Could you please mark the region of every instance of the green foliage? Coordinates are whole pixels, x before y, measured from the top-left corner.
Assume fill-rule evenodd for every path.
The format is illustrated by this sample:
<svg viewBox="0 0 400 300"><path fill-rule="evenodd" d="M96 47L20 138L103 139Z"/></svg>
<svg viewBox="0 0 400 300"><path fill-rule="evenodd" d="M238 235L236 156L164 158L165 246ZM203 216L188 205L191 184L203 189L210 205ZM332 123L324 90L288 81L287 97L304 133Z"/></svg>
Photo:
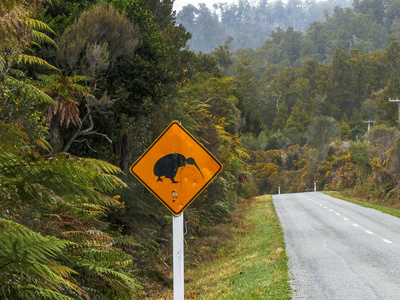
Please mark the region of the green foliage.
<svg viewBox="0 0 400 300"><path fill-rule="evenodd" d="M140 287L135 277L129 275L132 268L132 256L124 251L137 245L131 239L121 237L110 229L109 225L100 221L111 210L124 207L112 194L116 188L128 187L117 175L122 172L119 168L107 162L89 158L82 158L66 153L45 156L41 154L43 150L50 151L50 145L46 142L48 127L44 120L45 107L62 101L74 103L76 94L85 95L87 89L74 83L85 78L81 76L64 77L59 75L38 76L39 82L30 79L27 75L39 70L38 66L46 66L56 71L46 60L25 54L21 45L14 44L15 52L10 54L6 45L1 44L0 64L1 68L0 95L2 102L0 109L0 195L1 199L0 226L0 293L2 298L35 299L78 299L96 297L113 299L133 297ZM52 33L45 23L28 18L26 24L32 28L30 40L25 40L26 44L49 43L54 46L54 42L45 35L34 31L36 29ZM26 5L24 14L29 15L32 11ZM71 120L77 124L79 120L79 116ZM27 68L26 72L16 69L18 63L20 69ZM22 34L16 29L13 33L17 35ZM64 115L61 121L69 122ZM46 87L45 91L40 89Z"/></svg>
<svg viewBox="0 0 400 300"><path fill-rule="evenodd" d="M55 259L62 254L71 243L57 239L51 236L45 237L13 221L4 219L0 219L1 236L0 249L0 295L6 299L14 298L33 299L37 297L36 299L74 299L61 292L60 288L70 289L74 292L78 292L76 286L67 279L72 274L77 274L77 272L65 266L58 264Z"/></svg>
<svg viewBox="0 0 400 300"><path fill-rule="evenodd" d="M305 19L318 4L306 2L299 7L291 0L287 5L259 3L253 11L248 3L241 2L231 7L219 3L220 19L203 5L198 9L189 5L180 16L193 21L191 29L203 28L202 34L193 37L205 45L211 31L221 46L215 46L212 54L191 52L185 45L190 36L183 26L176 26L171 2L116 0L105 2L56 0L41 13L34 2L13 1L0 4L0 122L0 224L22 229L0 233L8 258L31 257L36 273L28 265L21 272L0 269L0 288L5 298L14 293L22 298L87 298L130 299L140 288L137 279L169 282L170 219L164 216L165 210L128 172L129 167L173 119L179 119L224 165L223 171L192 205L187 214L190 237L198 235L201 222L223 222L235 208L238 197L250 197L258 193L276 193L279 186L282 192L310 191L316 181L318 189L348 189L367 197L392 201L399 195L399 142L396 128L397 106L387 101L399 94L400 49L398 40L391 39L386 50L373 51L386 46L389 26L396 33L396 5L390 0L386 10L376 1L356 2L353 9L337 8L325 14L325 21L311 22L306 32L288 24L269 33L265 26L239 37L224 39L219 22L233 25L224 27L233 30L235 17L250 20L242 29L256 23L253 13L265 24L266 17L276 25L292 17ZM250 48L255 34L268 39L259 49ZM365 120L376 121L367 134ZM51 38L57 32L59 49ZM48 241L54 241L54 248L47 248ZM32 16L37 11L40 21ZM46 24L55 25L53 32ZM232 52L238 45L244 48ZM12 262L3 268L14 267ZM44 245L36 246L39 239Z"/></svg>
<svg viewBox="0 0 400 300"><path fill-rule="evenodd" d="M251 133L246 133L241 135L241 141L243 145L244 148L250 150L264 150L267 148L268 142L268 137L266 132L262 131L259 135L260 136L256 137Z"/></svg>
<svg viewBox="0 0 400 300"><path fill-rule="evenodd" d="M97 77L99 73L105 71L114 64L117 58L133 53L140 43L138 28L133 24L129 20L125 13L120 13L111 5L103 5L99 4L89 10L84 12L74 24L74 25L66 29L60 39L60 49L58 53L59 59L63 64L66 71L71 71L79 65L84 73L84 74L93 78Z"/></svg>
<svg viewBox="0 0 400 300"><path fill-rule="evenodd" d="M351 160L359 166L366 165L369 163L370 159L369 155L367 151L367 145L361 142L362 141L358 141L356 142L351 142L350 145L349 150L351 158Z"/></svg>
<svg viewBox="0 0 400 300"><path fill-rule="evenodd" d="M356 141L358 142L351 142L349 148L350 157L351 159L356 165L360 170L360 174L361 180L367 176L371 171L371 167L370 163L371 159L370 155L368 152L368 146L362 142L360 141Z"/></svg>
<svg viewBox="0 0 400 300"><path fill-rule="evenodd" d="M324 148L329 144L331 140L337 136L338 131L338 127L336 121L331 117L324 117L322 116L315 119L311 125L308 134L308 142L311 147L319 148L320 149Z"/></svg>
<svg viewBox="0 0 400 300"><path fill-rule="evenodd" d="M25 292L28 299L37 293L46 299L59 297L59 287L63 286L72 294L88 295L92 293L83 291L88 288L100 291L105 295L123 295L127 297L138 290L139 286L135 279L128 276L123 270L130 265L131 257L113 245L118 243L124 247L135 245L125 239L114 239L108 234L102 232L93 226L99 222L99 218L109 210L120 206L120 202L106 194L127 185L113 174L120 173L120 169L106 162L90 159L85 159L62 154L45 158L34 152L25 141L25 134L12 126L1 123L1 139L2 149L0 157L0 185L15 189L13 194L4 194L2 198L7 200L2 202L2 225L1 240L5 243L2 247L2 278L0 284L3 294ZM57 239L53 236L43 237L39 234L15 222L17 221L34 228L36 224L42 224L41 232L55 234L64 240ZM38 284L36 289L30 286L38 280L44 283ZM101 281L107 282L112 285L106 288Z"/></svg>

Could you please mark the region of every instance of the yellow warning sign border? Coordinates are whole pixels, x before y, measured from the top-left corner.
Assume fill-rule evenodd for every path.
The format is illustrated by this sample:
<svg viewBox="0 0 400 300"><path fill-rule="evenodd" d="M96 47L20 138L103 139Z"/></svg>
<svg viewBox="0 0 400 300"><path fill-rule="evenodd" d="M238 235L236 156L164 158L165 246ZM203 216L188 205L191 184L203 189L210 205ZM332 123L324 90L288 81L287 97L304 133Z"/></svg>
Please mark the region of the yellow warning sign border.
<svg viewBox="0 0 400 300"><path fill-rule="evenodd" d="M133 164L129 169L132 175L140 181L159 201L163 203L165 207L175 215L180 215L194 200L194 199L198 197L200 193L204 191L207 187L223 169L223 166L208 149L203 146L198 140L177 121L172 121L169 125L157 138L146 150ZM187 134L187 136L197 143L219 166L219 168L217 171L189 201L178 211L176 211L171 207L169 206L167 202L163 200L161 196L160 196L137 174L133 170L134 168L146 155L157 143L174 125L177 125L181 130Z"/></svg>

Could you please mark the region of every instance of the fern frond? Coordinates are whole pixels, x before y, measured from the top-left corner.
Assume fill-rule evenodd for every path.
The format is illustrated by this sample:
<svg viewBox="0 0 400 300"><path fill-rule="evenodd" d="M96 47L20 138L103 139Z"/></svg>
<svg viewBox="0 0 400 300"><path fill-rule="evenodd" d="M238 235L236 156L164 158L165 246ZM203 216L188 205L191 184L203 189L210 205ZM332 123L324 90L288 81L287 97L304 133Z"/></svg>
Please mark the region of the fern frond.
<svg viewBox="0 0 400 300"><path fill-rule="evenodd" d="M100 171L105 172L111 174L121 173L121 172L120 168L114 165L104 161L101 161L93 159L86 159L88 163L92 165L92 167L99 170Z"/></svg>
<svg viewBox="0 0 400 300"><path fill-rule="evenodd" d="M6 148L10 147L15 148L18 144L18 146L26 144L26 141L28 137L27 134L16 127L9 124L3 123L5 122L0 121L0 144L3 148L3 152L5 152Z"/></svg>
<svg viewBox="0 0 400 300"><path fill-rule="evenodd" d="M45 34L41 32L34 30L31 32L31 36L34 44L40 47L41 44L47 44L51 45L56 48L58 48L57 43L56 45L55 41Z"/></svg>
<svg viewBox="0 0 400 300"><path fill-rule="evenodd" d="M53 261L50 262L45 265L51 270L51 271L59 276L64 278L68 278L71 274L79 274L79 273L72 269L68 267L64 266L58 264Z"/></svg>
<svg viewBox="0 0 400 300"><path fill-rule="evenodd" d="M53 300L51 299L58 300L74 300L74 299L68 296L61 293L61 292L44 288L37 286L33 284L30 284L23 288L27 291L28 291L34 295L36 295L36 298L31 297L23 299L46 299Z"/></svg>
<svg viewBox="0 0 400 300"><path fill-rule="evenodd" d="M11 73L12 77L17 78L26 78L26 74L22 71L17 69L10 69L9 73L10 75Z"/></svg>
<svg viewBox="0 0 400 300"><path fill-rule="evenodd" d="M70 300L74 298L72 298L57 291L53 291L42 287L38 287L34 284L25 285L23 284L19 284L17 280L11 284L6 284L0 285L0 299L22 299L27 300L50 299L60 299Z"/></svg>
<svg viewBox="0 0 400 300"><path fill-rule="evenodd" d="M51 146L46 140L38 139L34 141L36 142L36 144L41 148L47 151L48 152L50 152Z"/></svg>
<svg viewBox="0 0 400 300"><path fill-rule="evenodd" d="M64 280L72 274L77 274L77 272L56 263L53 259L58 257L64 251L68 245L74 245L69 241L61 240L51 236L43 236L22 225L10 220L0 219L0 276L2 279L0 286L2 287L7 283L12 291L14 282L21 283L21 288L27 292L29 296L23 299L31 299L35 295L44 295L43 298L56 299L70 299L57 291L62 286L75 290L68 281ZM32 288L31 283L35 283L35 289Z"/></svg>
<svg viewBox="0 0 400 300"><path fill-rule="evenodd" d="M134 247L136 246L140 246L140 244L136 242L132 236L122 235L124 236L120 235L122 236L114 236L113 238L115 242L117 245L126 246Z"/></svg>
<svg viewBox="0 0 400 300"><path fill-rule="evenodd" d="M93 246L103 246L106 244L111 243L115 240L103 232L102 231L94 230L88 230L84 231L66 231L61 234L70 240L76 242L80 242L85 241L88 245Z"/></svg>
<svg viewBox="0 0 400 300"><path fill-rule="evenodd" d="M24 19L26 20L25 21L30 25L32 29L50 33L56 35L56 33L45 23L36 19L33 19L28 17Z"/></svg>
<svg viewBox="0 0 400 300"><path fill-rule="evenodd" d="M120 249L112 248L107 248L104 247L100 248L90 248L86 249L79 254L87 261L96 262L95 266L100 266L110 268L115 267L117 263L121 263L126 262L128 263L133 259Z"/></svg>
<svg viewBox="0 0 400 300"><path fill-rule="evenodd" d="M16 87L19 91L25 98L30 99L34 99L34 101L38 104L43 104L56 105L55 101L49 96L45 93L36 87L23 81L17 79L10 76L6 76L4 80L4 84L8 86Z"/></svg>
<svg viewBox="0 0 400 300"><path fill-rule="evenodd" d="M112 207L120 205L118 201L109 196L101 193L105 191L111 191L117 188L127 186L120 178L113 175L103 173L99 167L105 170L112 170L113 172L118 168L109 168L110 164L100 161L69 157L65 154L61 154L49 159L44 159L33 154L27 157L18 152L8 151L4 151L0 153L0 173L4 176L8 178L20 187L20 196L26 201L30 203L41 199L50 202L58 201L57 195L62 198L67 198L75 202L75 204L92 202L94 204Z"/></svg>
<svg viewBox="0 0 400 300"><path fill-rule="evenodd" d="M110 277L117 280L127 288L131 291L139 291L141 287L138 284L134 279L121 272L116 271L110 268L96 267L95 266L95 271L102 274L107 275L108 275L109 279Z"/></svg>
<svg viewBox="0 0 400 300"><path fill-rule="evenodd" d="M16 54L12 56L12 58L17 64L21 64L36 65L42 66L52 70L60 72L59 71L59 69L53 66L46 61L38 57L28 55L24 54L20 53L22 54Z"/></svg>

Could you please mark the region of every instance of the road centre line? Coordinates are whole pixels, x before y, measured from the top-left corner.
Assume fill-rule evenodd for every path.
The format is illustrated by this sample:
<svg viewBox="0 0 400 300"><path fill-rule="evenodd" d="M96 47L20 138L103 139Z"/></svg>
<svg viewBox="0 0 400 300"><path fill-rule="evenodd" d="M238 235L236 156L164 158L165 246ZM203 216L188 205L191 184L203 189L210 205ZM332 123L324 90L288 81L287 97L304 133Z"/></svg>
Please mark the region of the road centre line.
<svg viewBox="0 0 400 300"><path fill-rule="evenodd" d="M340 213L336 213L333 209L331 209L328 207L321 204L317 201L315 201L307 197L306 197L307 199L312 201L320 206L330 210L331 212L335 212L336 214L336 215L340 216ZM381 239L386 243L391 244L392 242L392 241L385 239ZM373 232L369 231L370 230L365 230L365 233L372 235L373 235ZM358 227L359 227L359 225L355 223L353 223L353 226ZM342 218L346 221L350 220L348 218L344 217Z"/></svg>

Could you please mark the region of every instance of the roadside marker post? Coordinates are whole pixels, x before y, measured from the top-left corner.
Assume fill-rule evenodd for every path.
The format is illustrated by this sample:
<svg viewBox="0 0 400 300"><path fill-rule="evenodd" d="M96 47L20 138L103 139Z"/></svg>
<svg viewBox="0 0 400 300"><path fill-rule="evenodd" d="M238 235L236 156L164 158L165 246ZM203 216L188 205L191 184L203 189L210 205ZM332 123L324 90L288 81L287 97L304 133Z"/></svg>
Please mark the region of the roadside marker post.
<svg viewBox="0 0 400 300"><path fill-rule="evenodd" d="M130 168L130 172L167 208L173 213L173 278L174 300L184 300L184 221L183 212L193 201L196 197L200 195L211 182L221 172L223 167L221 163L177 121L173 121L150 146L136 161Z"/></svg>
<svg viewBox="0 0 400 300"><path fill-rule="evenodd" d="M280 186L278 186L278 194L280 194Z"/></svg>
<svg viewBox="0 0 400 300"><path fill-rule="evenodd" d="M179 216L173 216L173 286L174 300L184 300L184 218L182 212Z"/></svg>
<svg viewBox="0 0 400 300"><path fill-rule="evenodd" d="M314 182L314 192L316 192L316 182Z"/></svg>

